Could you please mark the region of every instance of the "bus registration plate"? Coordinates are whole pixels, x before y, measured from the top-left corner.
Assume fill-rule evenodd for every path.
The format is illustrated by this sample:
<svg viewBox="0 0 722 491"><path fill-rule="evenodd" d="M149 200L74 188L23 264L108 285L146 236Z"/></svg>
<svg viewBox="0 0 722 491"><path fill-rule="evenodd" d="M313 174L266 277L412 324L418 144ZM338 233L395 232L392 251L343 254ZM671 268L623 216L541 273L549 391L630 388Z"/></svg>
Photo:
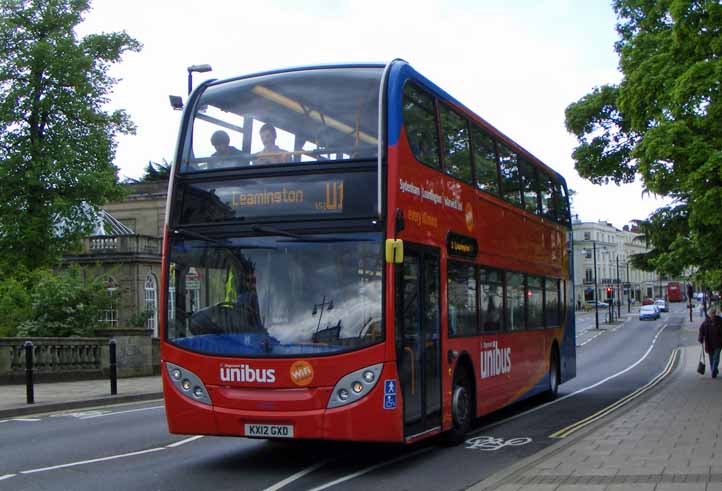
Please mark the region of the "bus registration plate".
<svg viewBox="0 0 722 491"><path fill-rule="evenodd" d="M254 424L244 424L244 432L246 437L269 438L294 438L294 429L293 425Z"/></svg>

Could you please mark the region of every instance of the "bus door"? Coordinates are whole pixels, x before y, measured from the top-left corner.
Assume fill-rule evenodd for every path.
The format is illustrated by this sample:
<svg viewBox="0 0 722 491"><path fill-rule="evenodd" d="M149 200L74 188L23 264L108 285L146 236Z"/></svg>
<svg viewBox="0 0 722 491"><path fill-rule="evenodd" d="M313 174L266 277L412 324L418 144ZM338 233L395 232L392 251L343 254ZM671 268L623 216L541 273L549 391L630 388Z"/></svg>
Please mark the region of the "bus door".
<svg viewBox="0 0 722 491"><path fill-rule="evenodd" d="M440 274L438 250L420 247L404 243L404 263L398 266L396 277L396 339L397 359L404 409L404 433L407 438L441 426L440 299Z"/></svg>

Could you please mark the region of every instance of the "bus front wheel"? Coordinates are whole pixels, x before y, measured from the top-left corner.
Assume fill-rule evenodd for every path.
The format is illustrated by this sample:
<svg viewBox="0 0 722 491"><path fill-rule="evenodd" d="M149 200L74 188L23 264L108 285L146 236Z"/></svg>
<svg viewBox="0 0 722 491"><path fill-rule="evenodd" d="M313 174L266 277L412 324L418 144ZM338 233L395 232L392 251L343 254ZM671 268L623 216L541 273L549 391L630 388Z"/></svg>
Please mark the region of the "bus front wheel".
<svg viewBox="0 0 722 491"><path fill-rule="evenodd" d="M473 406L472 399L473 396L467 371L464 369L458 369L455 374L452 392L452 403L451 407L452 413L452 427L445 435L445 442L450 445L456 445L464 441L466 434L471 426Z"/></svg>

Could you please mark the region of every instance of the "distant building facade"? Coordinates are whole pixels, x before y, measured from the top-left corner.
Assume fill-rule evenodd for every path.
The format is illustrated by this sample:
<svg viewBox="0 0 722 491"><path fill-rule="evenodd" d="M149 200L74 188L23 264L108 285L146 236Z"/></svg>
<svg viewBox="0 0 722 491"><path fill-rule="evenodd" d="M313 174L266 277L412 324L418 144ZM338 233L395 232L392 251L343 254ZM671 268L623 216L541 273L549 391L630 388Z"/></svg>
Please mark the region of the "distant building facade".
<svg viewBox="0 0 722 491"><path fill-rule="evenodd" d="M593 222L582 222L574 219L573 226L574 235L573 246L575 297L578 303L597 299L604 302L607 298L607 289L612 287L615 299L621 299L623 305L631 299L638 302L647 297L664 298L668 280L660 276L655 272L647 272L636 269L631 263L631 256L650 251L644 241L639 239L640 235L634 227L625 226L621 231L605 221ZM595 267L595 250L596 252L596 270Z"/></svg>
<svg viewBox="0 0 722 491"><path fill-rule="evenodd" d="M123 201L107 204L103 208L107 215L102 217L105 225L98 234L83 239L83 248L78 254L63 256L64 263L76 263L86 267L87 274L105 274L109 276L108 291L116 300L100 321L109 328L144 327L153 331L153 336L158 336L162 242L168 180L143 183L125 184L130 193Z"/></svg>

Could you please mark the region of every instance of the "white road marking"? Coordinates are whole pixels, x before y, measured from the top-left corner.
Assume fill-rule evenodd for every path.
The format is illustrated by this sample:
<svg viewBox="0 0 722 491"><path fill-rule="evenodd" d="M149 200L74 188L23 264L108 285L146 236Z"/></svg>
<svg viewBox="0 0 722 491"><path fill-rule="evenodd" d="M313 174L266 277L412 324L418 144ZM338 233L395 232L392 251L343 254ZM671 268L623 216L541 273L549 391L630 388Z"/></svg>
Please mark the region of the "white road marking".
<svg viewBox="0 0 722 491"><path fill-rule="evenodd" d="M495 451L508 446L516 446L525 445L532 442L532 438L528 437L519 437L510 439L505 441L503 438L496 438L492 436L478 436L469 439L465 442L467 446L466 449L488 451Z"/></svg>
<svg viewBox="0 0 722 491"><path fill-rule="evenodd" d="M308 474L316 470L329 462L331 460L325 460L312 466L302 470L285 479L270 487L263 490L264 491L276 491L295 481Z"/></svg>
<svg viewBox="0 0 722 491"><path fill-rule="evenodd" d="M197 435L168 445L164 448L173 448L178 447L187 443L203 438L203 435Z"/></svg>
<svg viewBox="0 0 722 491"><path fill-rule="evenodd" d="M13 419L0 420L0 423L4 423L13 421L28 422L37 422L42 420L38 418L11 418Z"/></svg>
<svg viewBox="0 0 722 491"><path fill-rule="evenodd" d="M373 465L369 467L322 485L311 489L310 491L320 491L363 475L372 471L423 453L433 450L431 447L427 447L406 455L403 455L396 458Z"/></svg>
<svg viewBox="0 0 722 491"><path fill-rule="evenodd" d="M155 406L151 407L134 409L122 411L112 412L105 412L97 414L92 414L79 417L79 419L90 419L107 416L137 412L144 411L159 409L165 408L162 405L160 406Z"/></svg>
<svg viewBox="0 0 722 491"><path fill-rule="evenodd" d="M469 435L475 435L527 415L545 408L551 405L556 404L564 400L587 391L620 376L634 368L647 358L651 352L657 340L661 333L668 325L664 324L658 330L650 346L643 356L637 361L625 369L598 382L594 384L571 393L559 398L510 417L496 422L492 424L478 429Z"/></svg>
<svg viewBox="0 0 722 491"><path fill-rule="evenodd" d="M93 417L109 413L111 412L107 410L95 410L91 411L73 412L68 412L49 415L53 418L60 417L73 417L79 419L81 419L89 417Z"/></svg>
<svg viewBox="0 0 722 491"><path fill-rule="evenodd" d="M584 343L577 345L577 347L581 347L587 344L593 340L597 337L603 334L607 331L602 331L596 334L586 341Z"/></svg>
<svg viewBox="0 0 722 491"><path fill-rule="evenodd" d="M676 348L672 353L664 370L648 383L626 396L594 414L582 420L576 422L550 435L551 438L564 438L570 435L576 431L598 420L630 402L662 381L671 372L681 348Z"/></svg>
<svg viewBox="0 0 722 491"><path fill-rule="evenodd" d="M648 357L654 347L657 340L661 333L667 326L665 323L657 332L649 348L641 358L633 364L623 370L600 381L590 386L578 390L572 393L557 399L541 406L539 408L545 407L551 404L557 403L561 401L587 391L620 376L636 367L638 365Z"/></svg>
<svg viewBox="0 0 722 491"><path fill-rule="evenodd" d="M203 437L200 435L185 439L163 447L159 447L145 450L110 456L87 460L74 462L52 466L21 471L15 474L8 474L0 476L0 480L8 479L16 476L19 474L31 474L84 465L89 464L113 460L162 451L174 448L179 446L196 440Z"/></svg>
<svg viewBox="0 0 722 491"><path fill-rule="evenodd" d="M22 474L29 474L49 471L58 469L65 468L106 461L156 452L165 450L165 447L160 447L141 451L133 452L88 460L75 462L53 466L28 470L19 472Z"/></svg>

